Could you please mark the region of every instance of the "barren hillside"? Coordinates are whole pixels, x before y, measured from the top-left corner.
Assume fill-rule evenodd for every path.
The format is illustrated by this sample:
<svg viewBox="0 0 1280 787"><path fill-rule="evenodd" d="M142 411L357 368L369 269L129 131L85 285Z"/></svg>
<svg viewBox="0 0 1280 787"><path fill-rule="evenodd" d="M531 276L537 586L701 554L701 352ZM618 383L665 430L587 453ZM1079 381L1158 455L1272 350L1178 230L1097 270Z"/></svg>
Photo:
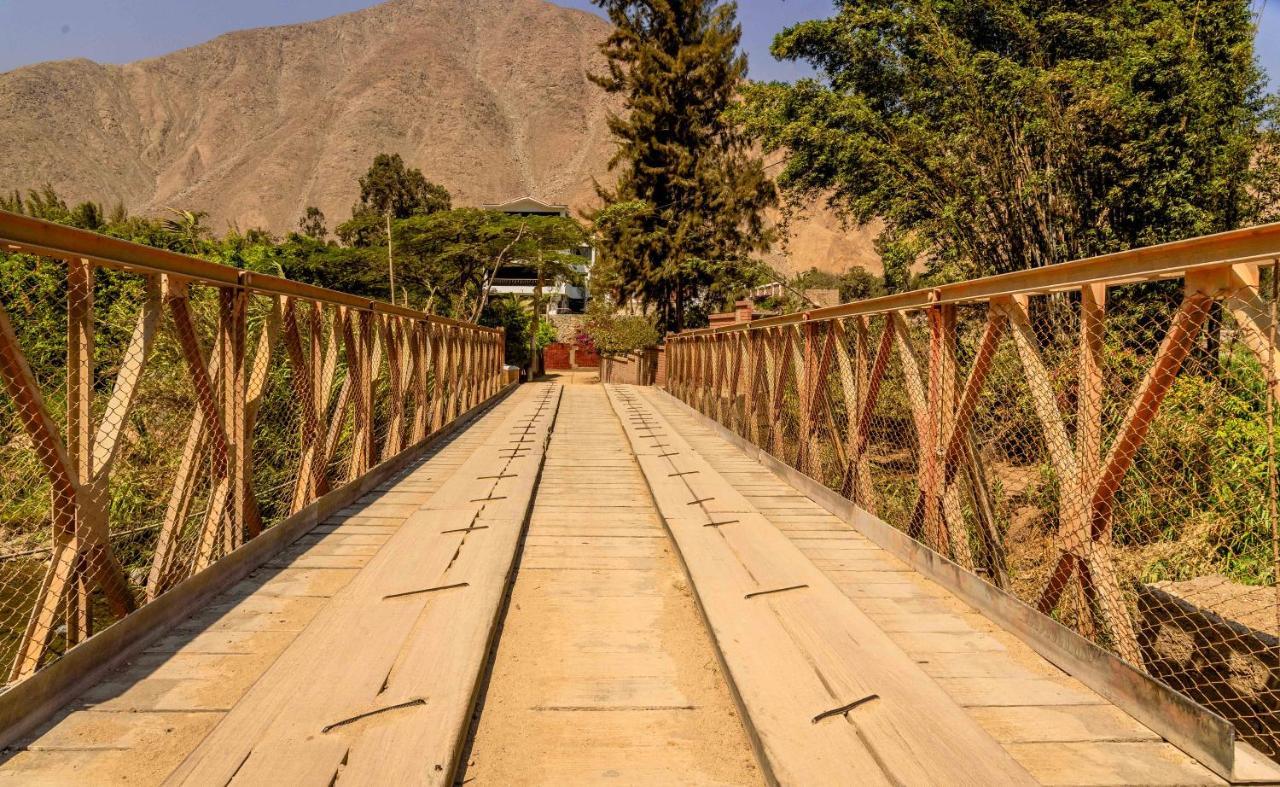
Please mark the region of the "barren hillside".
<svg viewBox="0 0 1280 787"><path fill-rule="evenodd" d="M605 122L609 100L586 76L604 65L596 48L609 26L596 16L538 0L394 0L362 11L307 24L235 32L181 52L121 66L78 60L40 64L0 74L0 116L5 118L5 144L0 147L0 190L27 189L50 183L68 200L122 201L133 211L153 213L172 207L209 211L213 226L265 227L280 233L292 228L306 205L319 205L333 225L346 218L357 195L356 181L377 152L395 152L452 192L458 205L500 201L526 195L587 208L594 198L591 177L605 178L612 148ZM845 268L869 246L865 233L844 234L820 211L811 222L801 222L786 268Z"/></svg>

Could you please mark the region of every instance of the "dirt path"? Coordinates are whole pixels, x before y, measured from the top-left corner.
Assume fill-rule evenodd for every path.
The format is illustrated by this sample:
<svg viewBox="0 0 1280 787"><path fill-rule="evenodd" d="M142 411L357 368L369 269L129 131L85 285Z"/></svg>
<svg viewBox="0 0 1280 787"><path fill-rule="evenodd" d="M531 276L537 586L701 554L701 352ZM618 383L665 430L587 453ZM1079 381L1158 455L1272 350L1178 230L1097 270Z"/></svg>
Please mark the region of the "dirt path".
<svg viewBox="0 0 1280 787"><path fill-rule="evenodd" d="M566 385L513 592L463 779L468 784L576 784L601 781L619 783L760 784L761 776L697 608L620 425L599 385Z"/></svg>

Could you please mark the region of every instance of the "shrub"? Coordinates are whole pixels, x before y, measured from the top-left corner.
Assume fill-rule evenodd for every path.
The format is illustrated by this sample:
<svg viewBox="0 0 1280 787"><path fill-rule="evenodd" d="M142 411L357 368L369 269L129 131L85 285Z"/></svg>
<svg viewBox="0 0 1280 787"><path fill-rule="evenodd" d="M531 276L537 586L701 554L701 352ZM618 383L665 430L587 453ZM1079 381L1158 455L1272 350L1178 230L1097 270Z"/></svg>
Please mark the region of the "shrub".
<svg viewBox="0 0 1280 787"><path fill-rule="evenodd" d="M604 301L594 301L588 311L587 319L584 324L584 332L590 339L599 353L606 356L623 354L650 347L656 346L660 337L655 322L651 317L640 315L626 315L618 314L612 305Z"/></svg>

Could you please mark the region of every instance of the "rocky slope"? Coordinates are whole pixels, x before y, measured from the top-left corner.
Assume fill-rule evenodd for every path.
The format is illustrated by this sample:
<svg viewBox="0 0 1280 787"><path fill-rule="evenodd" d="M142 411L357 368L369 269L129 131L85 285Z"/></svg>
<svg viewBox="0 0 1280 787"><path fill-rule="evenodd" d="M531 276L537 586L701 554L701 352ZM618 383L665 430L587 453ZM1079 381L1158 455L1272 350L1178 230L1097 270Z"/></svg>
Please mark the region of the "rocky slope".
<svg viewBox="0 0 1280 787"><path fill-rule="evenodd" d="M394 0L368 9L312 23L237 32L180 52L119 67L78 60L39 64L0 74L0 116L5 118L4 145L0 145L0 189L27 189L49 183L69 200L123 201L133 212L158 213L169 207L208 210L213 226L265 227L280 233L292 229L306 205L319 205L333 226L345 218L357 196L357 180L377 152L396 152L453 193L458 204L496 202L526 195L583 208L593 202L592 177L606 179L611 146L605 120L611 102L586 76L604 65L596 48L609 26L596 16L538 0ZM821 211L799 226L789 255L777 257L780 267L844 269L852 262L866 262L867 233L842 231Z"/></svg>

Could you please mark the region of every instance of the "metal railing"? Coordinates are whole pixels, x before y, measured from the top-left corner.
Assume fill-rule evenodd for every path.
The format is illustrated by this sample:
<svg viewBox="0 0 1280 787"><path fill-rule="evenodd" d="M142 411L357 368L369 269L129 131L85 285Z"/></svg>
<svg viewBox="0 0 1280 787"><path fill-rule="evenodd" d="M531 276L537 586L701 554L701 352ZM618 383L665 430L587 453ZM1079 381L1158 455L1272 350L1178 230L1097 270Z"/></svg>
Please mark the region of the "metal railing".
<svg viewBox="0 0 1280 787"><path fill-rule="evenodd" d="M412 448L471 408L495 396L505 384L502 332L271 276L262 275L0 211L0 467L0 678L20 682L101 629L153 600L325 495Z"/></svg>
<svg viewBox="0 0 1280 787"><path fill-rule="evenodd" d="M1280 384L1275 317L1280 225L1269 225L1085 260L739 324L686 332L667 339L668 390L689 405L893 526L1231 721L1242 736L1274 759L1280 754L1280 535L1277 512L1276 405Z"/></svg>

